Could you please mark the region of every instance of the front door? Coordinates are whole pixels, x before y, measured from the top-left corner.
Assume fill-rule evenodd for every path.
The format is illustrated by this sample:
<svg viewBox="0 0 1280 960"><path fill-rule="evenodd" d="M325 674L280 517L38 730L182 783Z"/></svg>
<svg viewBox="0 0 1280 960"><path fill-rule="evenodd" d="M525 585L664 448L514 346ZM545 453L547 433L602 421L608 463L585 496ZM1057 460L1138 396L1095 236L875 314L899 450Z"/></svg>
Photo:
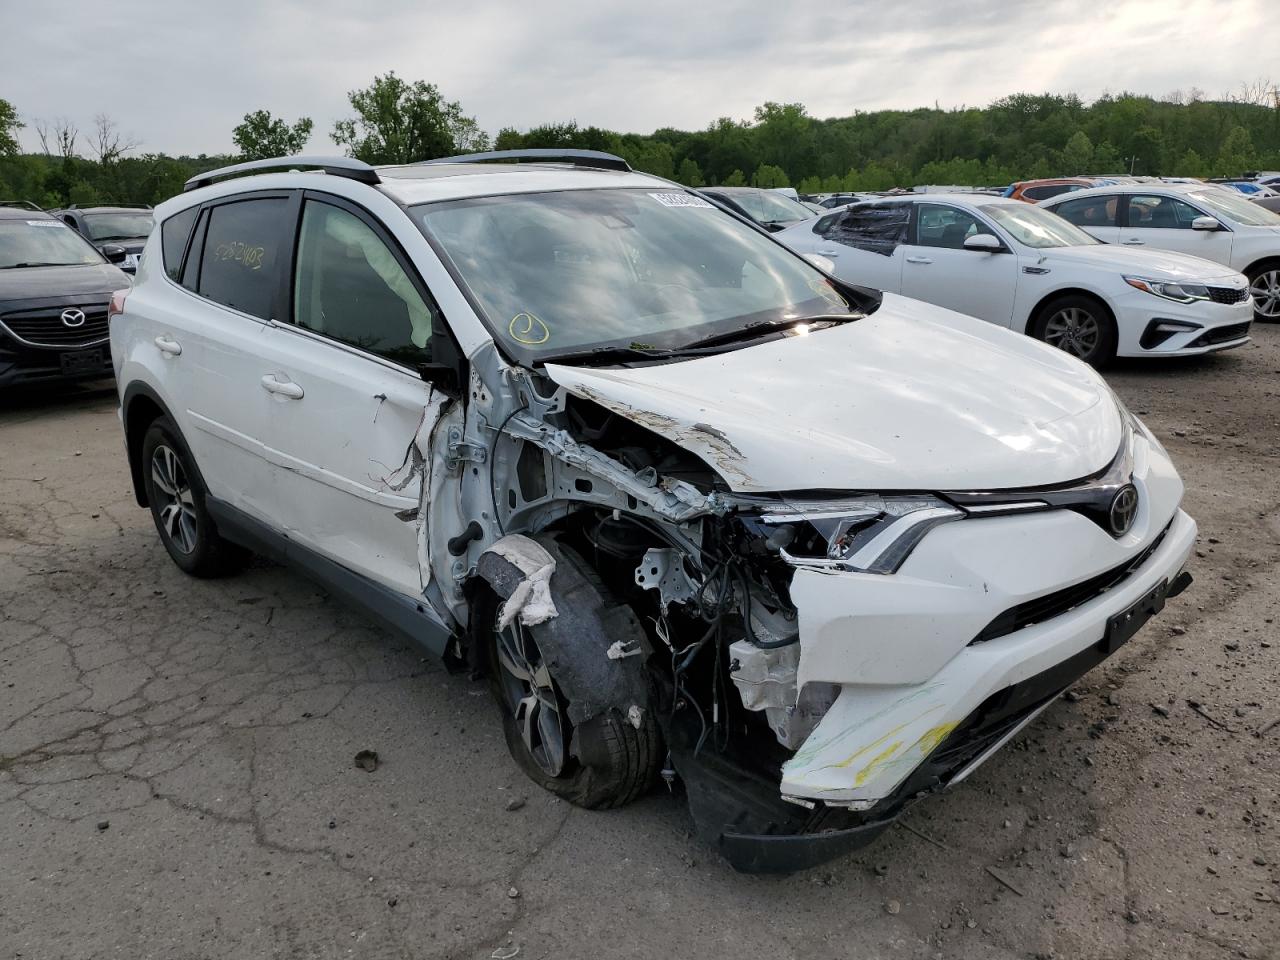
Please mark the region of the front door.
<svg viewBox="0 0 1280 960"><path fill-rule="evenodd" d="M432 329L442 320L402 253L368 214L342 199L307 195L302 208L289 316L273 329L272 349L260 362L261 388L271 396L270 444L279 465L279 515L288 536L347 568L404 594L420 597L430 574L420 567L417 518L424 465L419 459L444 401L419 374L417 366L430 360Z"/></svg>
<svg viewBox="0 0 1280 960"><path fill-rule="evenodd" d="M901 292L905 295L979 318L1004 327L1010 327L1018 278L1018 259L1003 241L1000 252L967 249L962 245L968 237L983 233L1000 238L994 230L970 210L940 203L921 203L916 205L913 243L903 246L899 252L903 257Z"/></svg>
<svg viewBox="0 0 1280 960"><path fill-rule="evenodd" d="M1191 229L1194 219L1208 215L1189 203L1173 196L1132 194L1126 197L1127 221L1120 231L1120 243L1124 245L1175 251L1226 264L1231 262L1232 233L1225 229L1209 231Z"/></svg>

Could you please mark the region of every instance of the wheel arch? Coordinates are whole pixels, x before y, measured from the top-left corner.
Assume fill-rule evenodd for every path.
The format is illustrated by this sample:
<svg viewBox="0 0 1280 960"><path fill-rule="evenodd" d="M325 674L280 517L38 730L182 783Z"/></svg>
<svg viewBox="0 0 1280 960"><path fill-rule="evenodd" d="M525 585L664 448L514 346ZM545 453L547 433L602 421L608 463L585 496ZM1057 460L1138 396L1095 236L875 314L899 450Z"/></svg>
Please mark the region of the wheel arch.
<svg viewBox="0 0 1280 960"><path fill-rule="evenodd" d="M1258 258L1243 268L1240 272L1249 275L1252 271L1269 266L1280 268L1280 255L1267 254Z"/></svg>
<svg viewBox="0 0 1280 960"><path fill-rule="evenodd" d="M140 508L149 506L144 479L142 456L142 444L148 428L157 419L164 416L176 425L176 421L165 402L151 386L141 381L133 381L124 390L121 406L127 456L135 499ZM183 450L191 463L195 463L189 449ZM185 439L179 436L178 440L186 448Z"/></svg>
<svg viewBox="0 0 1280 960"><path fill-rule="evenodd" d="M1046 293L1037 301L1028 314L1023 332L1034 337L1036 326L1050 304L1059 299L1072 296L1080 296L1093 300L1103 307L1112 323L1118 327L1116 314L1106 297L1095 290L1080 286L1065 286Z"/></svg>

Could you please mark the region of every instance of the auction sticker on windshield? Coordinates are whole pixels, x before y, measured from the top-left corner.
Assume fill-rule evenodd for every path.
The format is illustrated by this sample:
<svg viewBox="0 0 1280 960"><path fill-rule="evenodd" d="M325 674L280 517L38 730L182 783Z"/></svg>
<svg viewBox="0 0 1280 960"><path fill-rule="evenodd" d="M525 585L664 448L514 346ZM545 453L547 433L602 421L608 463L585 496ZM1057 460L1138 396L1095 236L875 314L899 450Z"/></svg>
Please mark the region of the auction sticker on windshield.
<svg viewBox="0 0 1280 960"><path fill-rule="evenodd" d="M714 208L713 204L699 197L683 193L650 193L649 195L667 207L691 207Z"/></svg>

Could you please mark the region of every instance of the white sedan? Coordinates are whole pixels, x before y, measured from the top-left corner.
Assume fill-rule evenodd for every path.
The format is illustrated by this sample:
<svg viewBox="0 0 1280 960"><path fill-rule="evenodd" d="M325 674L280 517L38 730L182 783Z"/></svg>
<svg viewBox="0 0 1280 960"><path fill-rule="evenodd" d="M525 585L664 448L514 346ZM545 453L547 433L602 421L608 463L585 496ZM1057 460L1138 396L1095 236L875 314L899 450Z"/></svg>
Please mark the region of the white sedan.
<svg viewBox="0 0 1280 960"><path fill-rule="evenodd" d="M845 281L897 293L942 306L1036 337L1097 366L1117 356L1195 355L1244 345L1253 316L1246 277L1220 264L1178 253L1103 244L1079 228L1044 209L1018 201L981 195L894 197L855 205L773 235Z"/></svg>
<svg viewBox="0 0 1280 960"><path fill-rule="evenodd" d="M1249 278L1257 318L1280 322L1280 216L1225 187L1214 184L1141 183L1095 188L1047 200L1041 205L1075 224L1104 242L1181 252L1208 259L1241 271Z"/></svg>

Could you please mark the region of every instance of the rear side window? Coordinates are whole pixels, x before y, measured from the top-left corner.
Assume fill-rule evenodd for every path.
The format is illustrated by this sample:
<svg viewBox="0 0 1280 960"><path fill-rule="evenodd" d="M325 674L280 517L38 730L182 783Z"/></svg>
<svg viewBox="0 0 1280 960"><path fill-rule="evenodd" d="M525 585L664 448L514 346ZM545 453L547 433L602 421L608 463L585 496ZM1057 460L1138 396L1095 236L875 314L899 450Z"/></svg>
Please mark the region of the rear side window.
<svg viewBox="0 0 1280 960"><path fill-rule="evenodd" d="M836 215L823 218L815 227L815 231L836 242L886 256L891 256L898 245L904 241L909 221L910 210L908 204L870 204L859 206L854 206Z"/></svg>
<svg viewBox="0 0 1280 960"><path fill-rule="evenodd" d="M294 324L406 365L429 362L434 315L396 255L372 228L356 215L325 203L308 200L304 208L299 242L294 298Z"/></svg>
<svg viewBox="0 0 1280 960"><path fill-rule="evenodd" d="M189 236L199 210L199 206L193 206L174 215L164 221L161 227L162 255L165 271L170 278L177 282L181 281L183 256L185 252Z"/></svg>
<svg viewBox="0 0 1280 960"><path fill-rule="evenodd" d="M1096 227L1117 227L1118 198L1114 195L1102 195L1070 199L1052 207L1052 211L1075 225L1083 228Z"/></svg>
<svg viewBox="0 0 1280 960"><path fill-rule="evenodd" d="M211 209L200 258L197 292L207 298L264 320L272 317L282 264L287 261L289 234L286 223L289 200L272 197L231 202Z"/></svg>

